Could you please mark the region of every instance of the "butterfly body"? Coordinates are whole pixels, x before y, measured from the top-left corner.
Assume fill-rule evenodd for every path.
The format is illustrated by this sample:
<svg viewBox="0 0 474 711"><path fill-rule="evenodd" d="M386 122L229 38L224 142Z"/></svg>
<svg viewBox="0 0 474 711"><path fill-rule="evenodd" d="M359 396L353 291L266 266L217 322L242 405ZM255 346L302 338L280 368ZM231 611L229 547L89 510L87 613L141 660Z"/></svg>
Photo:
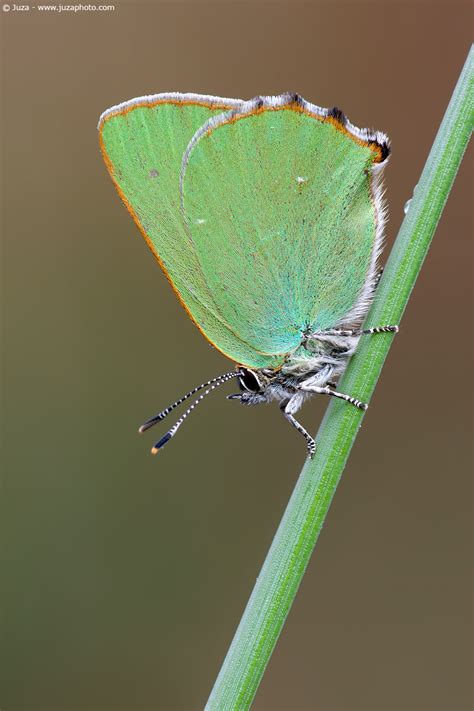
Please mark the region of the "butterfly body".
<svg viewBox="0 0 474 711"><path fill-rule="evenodd" d="M333 390L333 382L341 375L362 334L360 328L373 297L378 275L377 259L381 249L385 211L382 199L381 176L390 151L386 135L353 126L339 109L323 109L291 93L245 101L200 95L174 93L143 97L110 108L99 120L100 143L105 162L118 191L190 317L210 342L238 365L235 370L194 389L189 395L207 388L156 446L156 452L168 441L204 396L228 380L237 377L242 392L232 397L247 405L276 400L287 418L305 437L311 454L315 443L292 416L312 392L339 397L364 409L364 403ZM141 432L170 413L187 396L144 424Z"/></svg>
<svg viewBox="0 0 474 711"><path fill-rule="evenodd" d="M309 454L313 456L315 449L315 441L300 424L295 420L294 416L308 398L315 394L323 394L340 398L365 411L367 405L352 397L336 391L334 383L344 371L351 356L355 350L362 332L347 330L340 333L333 331L308 334L302 342L301 349L308 352L307 356L290 357L281 369L274 370L264 369L253 371L239 366L238 381L241 389L240 393L228 396L229 399L237 400L244 405L254 405L276 401L283 413L293 426L305 437ZM383 331L395 331L396 327L387 327Z"/></svg>

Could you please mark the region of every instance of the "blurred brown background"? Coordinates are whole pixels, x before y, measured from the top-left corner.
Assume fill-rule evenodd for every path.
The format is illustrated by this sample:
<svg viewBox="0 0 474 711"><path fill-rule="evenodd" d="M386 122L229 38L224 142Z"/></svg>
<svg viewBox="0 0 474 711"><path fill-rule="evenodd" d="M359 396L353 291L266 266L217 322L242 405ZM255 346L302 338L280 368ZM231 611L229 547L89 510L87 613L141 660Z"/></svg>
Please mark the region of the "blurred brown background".
<svg viewBox="0 0 474 711"><path fill-rule="evenodd" d="M192 711L203 707L306 454L300 437L285 423L276 407L245 409L215 393L157 459L148 450L164 428L139 438L136 426L191 387L230 368L228 361L209 347L182 310L114 190L97 149L96 122L101 111L114 103L148 93L177 90L246 98L292 90L323 106L340 105L355 124L385 130L393 140L393 157L386 174L390 216L388 243L392 242L467 53L472 28L469 2L442 2L122 2L115 0L115 12L49 13L3 11L3 193L5 211L3 256L4 318L2 553L2 616L1 711L28 709L51 711ZM465 160L309 568L253 706L256 711L462 711L470 709L471 337L471 221L470 174ZM303 422L314 432L327 403L316 398L303 411Z"/></svg>

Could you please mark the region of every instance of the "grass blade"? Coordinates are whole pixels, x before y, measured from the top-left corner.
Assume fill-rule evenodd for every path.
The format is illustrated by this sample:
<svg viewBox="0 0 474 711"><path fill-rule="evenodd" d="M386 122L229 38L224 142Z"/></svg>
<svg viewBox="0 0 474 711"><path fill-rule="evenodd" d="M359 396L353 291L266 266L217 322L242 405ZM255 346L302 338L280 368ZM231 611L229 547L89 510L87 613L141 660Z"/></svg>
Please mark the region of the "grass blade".
<svg viewBox="0 0 474 711"><path fill-rule="evenodd" d="M207 711L240 711L249 709L300 584L363 417L363 412L338 401L332 401L328 408L317 437L317 452L315 458L306 462L298 480L206 706ZM377 291L377 296L366 321L365 327L399 323L429 247L468 142L473 125L472 100L474 53L471 49L451 99L399 233ZM338 388L363 401L369 402L394 336L388 333L363 339Z"/></svg>

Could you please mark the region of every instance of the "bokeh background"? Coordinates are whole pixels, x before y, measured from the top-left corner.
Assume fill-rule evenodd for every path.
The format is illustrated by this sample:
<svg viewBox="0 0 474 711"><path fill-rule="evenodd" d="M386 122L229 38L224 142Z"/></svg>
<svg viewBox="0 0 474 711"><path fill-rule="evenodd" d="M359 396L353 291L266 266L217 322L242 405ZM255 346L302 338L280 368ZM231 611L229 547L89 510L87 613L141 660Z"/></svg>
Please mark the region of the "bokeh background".
<svg viewBox="0 0 474 711"><path fill-rule="evenodd" d="M97 149L96 120L103 109L124 99L173 89L245 98L291 90L322 106L340 105L355 124L383 129L393 140L393 157L385 175L390 210L387 255L470 45L471 4L455 0L418 2L260 2L115 2L115 12L1 12L3 36L3 360L1 546L2 649L0 705L3 711L26 709L50 711L192 711L203 707L304 460L304 444L274 407L246 409L225 400L224 388L205 403L162 454L154 459L148 451L159 431L138 437L137 425L191 387L230 368L225 358L212 350L185 315L114 190ZM256 711L458 711L471 709L470 685L471 449L471 176L465 159L303 583L253 706ZM328 402L315 398L304 408L303 421L314 432Z"/></svg>

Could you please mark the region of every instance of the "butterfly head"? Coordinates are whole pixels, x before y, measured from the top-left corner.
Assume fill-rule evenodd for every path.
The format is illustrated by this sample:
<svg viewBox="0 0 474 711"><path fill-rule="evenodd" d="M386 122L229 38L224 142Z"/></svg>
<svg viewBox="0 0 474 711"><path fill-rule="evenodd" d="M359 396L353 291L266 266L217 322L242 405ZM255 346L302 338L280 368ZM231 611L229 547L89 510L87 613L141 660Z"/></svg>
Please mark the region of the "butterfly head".
<svg viewBox="0 0 474 711"><path fill-rule="evenodd" d="M228 399L234 399L238 400L243 404L256 404L267 400L268 387L271 383L274 377L273 371L266 369L253 370L242 366L239 368L237 378L241 392L228 396Z"/></svg>
<svg viewBox="0 0 474 711"><path fill-rule="evenodd" d="M256 394L261 392L263 384L262 377L259 372L251 369L243 367L239 369L238 382L242 393L248 392L249 393Z"/></svg>

